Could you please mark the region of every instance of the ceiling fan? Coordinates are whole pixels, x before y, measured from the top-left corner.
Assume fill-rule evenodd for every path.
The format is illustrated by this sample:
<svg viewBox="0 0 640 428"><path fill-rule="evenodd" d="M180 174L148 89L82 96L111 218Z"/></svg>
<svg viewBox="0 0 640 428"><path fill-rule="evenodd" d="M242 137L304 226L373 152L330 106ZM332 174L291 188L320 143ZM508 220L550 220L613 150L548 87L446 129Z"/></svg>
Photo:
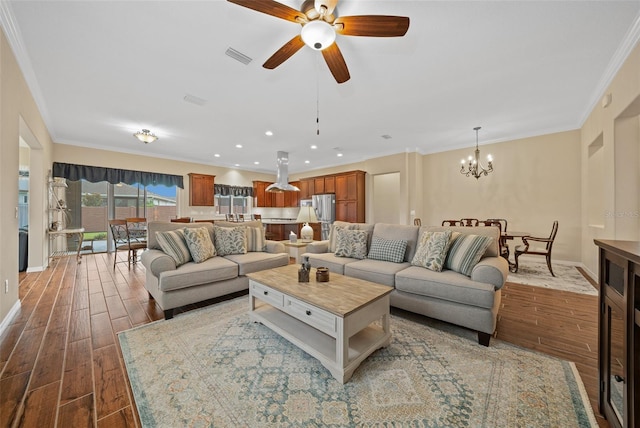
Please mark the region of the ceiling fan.
<svg viewBox="0 0 640 428"><path fill-rule="evenodd" d="M336 13L336 6L339 0L305 0L299 11L288 6L273 0L228 0L229 2L302 25L301 33L286 43L268 59L262 66L268 69L274 69L288 59L305 45L321 52L331 72L338 83L343 83L350 79L350 75L342 53L335 42L336 34L349 36L390 37L404 36L409 27L409 17L378 15L367 15L338 17Z"/></svg>

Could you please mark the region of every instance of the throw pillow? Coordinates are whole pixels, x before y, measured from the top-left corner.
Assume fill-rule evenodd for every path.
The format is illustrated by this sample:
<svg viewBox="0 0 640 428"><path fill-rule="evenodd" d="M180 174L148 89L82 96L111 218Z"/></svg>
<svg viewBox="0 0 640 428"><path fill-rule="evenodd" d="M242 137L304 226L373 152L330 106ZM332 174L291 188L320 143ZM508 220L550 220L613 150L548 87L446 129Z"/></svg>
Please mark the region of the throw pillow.
<svg viewBox="0 0 640 428"><path fill-rule="evenodd" d="M407 245L407 241L403 240L388 240L377 236L373 236L371 246L367 258L370 259L400 263L404 260Z"/></svg>
<svg viewBox="0 0 640 428"><path fill-rule="evenodd" d="M186 243L189 249L191 256L195 263L200 263L216 255L216 251L210 236L208 229L204 227L200 228L188 228L184 227L183 231Z"/></svg>
<svg viewBox="0 0 640 428"><path fill-rule="evenodd" d="M415 254L411 262L412 265L426 268L438 272L442 271L449 246L451 235L451 229L446 231L436 232L425 231L422 235Z"/></svg>
<svg viewBox="0 0 640 428"><path fill-rule="evenodd" d="M247 242L247 252L262 252L266 251L266 245L265 232L263 227L245 227L245 230Z"/></svg>
<svg viewBox="0 0 640 428"><path fill-rule="evenodd" d="M337 240L335 256L340 257L349 257L359 259L365 259L367 252L367 241L368 235L366 231L354 230L350 230L342 228L337 228Z"/></svg>
<svg viewBox="0 0 640 428"><path fill-rule="evenodd" d="M245 254L247 251L245 227L218 227L214 225L214 240L216 252L219 256L223 256L233 254Z"/></svg>
<svg viewBox="0 0 640 428"><path fill-rule="evenodd" d="M191 255L186 243L183 231L178 229L178 230L162 232L156 232L156 239L162 250L165 253L174 259L177 267L192 260Z"/></svg>
<svg viewBox="0 0 640 428"><path fill-rule="evenodd" d="M467 276L471 276L473 268L480 260L491 243L494 238L485 236L471 235L466 235L462 234L453 242L446 258L446 267L451 270L461 273Z"/></svg>

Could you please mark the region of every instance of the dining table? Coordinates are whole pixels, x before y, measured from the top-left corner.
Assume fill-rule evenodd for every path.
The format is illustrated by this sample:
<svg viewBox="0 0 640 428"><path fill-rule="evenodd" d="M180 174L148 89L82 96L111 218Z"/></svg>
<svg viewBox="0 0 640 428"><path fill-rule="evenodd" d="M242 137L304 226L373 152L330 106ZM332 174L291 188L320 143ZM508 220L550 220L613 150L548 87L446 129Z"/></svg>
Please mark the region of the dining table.
<svg viewBox="0 0 640 428"><path fill-rule="evenodd" d="M506 231L501 233L501 238L503 241L503 247L508 249L501 255L508 261L510 272L515 268L515 263L510 261L509 257L510 253L507 246L506 243L507 240L513 240L517 238L525 238L531 236L529 232L517 231Z"/></svg>

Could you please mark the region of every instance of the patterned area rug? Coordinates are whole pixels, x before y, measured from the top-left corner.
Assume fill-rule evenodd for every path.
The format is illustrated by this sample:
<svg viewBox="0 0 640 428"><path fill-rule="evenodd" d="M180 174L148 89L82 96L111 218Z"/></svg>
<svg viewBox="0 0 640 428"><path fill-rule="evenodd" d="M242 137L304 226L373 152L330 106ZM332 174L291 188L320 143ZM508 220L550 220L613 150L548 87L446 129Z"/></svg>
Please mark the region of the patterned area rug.
<svg viewBox="0 0 640 428"><path fill-rule="evenodd" d="M248 297L237 299L123 332L118 336L143 427L213 426L218 427L368 426L461 427L598 427L574 364L518 348L495 339L488 348L477 344L474 332L447 325L441 329L392 315L392 342L389 347L376 351L356 370L351 380L342 386L321 364L261 324L250 322L248 318Z"/></svg>
<svg viewBox="0 0 640 428"><path fill-rule="evenodd" d="M509 282L561 290L592 295L597 295L598 291L582 274L575 266L556 264L552 265L556 278L551 275L545 262L540 262L528 260L521 257L519 265L518 273L509 273L507 280Z"/></svg>

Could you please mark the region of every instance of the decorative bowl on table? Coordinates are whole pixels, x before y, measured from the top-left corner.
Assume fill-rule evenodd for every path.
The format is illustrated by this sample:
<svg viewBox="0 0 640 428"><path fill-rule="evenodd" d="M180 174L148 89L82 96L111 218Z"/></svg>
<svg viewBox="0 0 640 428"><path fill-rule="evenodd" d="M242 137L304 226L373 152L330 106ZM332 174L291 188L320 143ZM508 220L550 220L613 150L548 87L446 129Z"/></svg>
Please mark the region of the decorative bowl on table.
<svg viewBox="0 0 640 428"><path fill-rule="evenodd" d="M318 267L316 270L316 281L319 282L328 282L329 280L329 269L325 267Z"/></svg>

